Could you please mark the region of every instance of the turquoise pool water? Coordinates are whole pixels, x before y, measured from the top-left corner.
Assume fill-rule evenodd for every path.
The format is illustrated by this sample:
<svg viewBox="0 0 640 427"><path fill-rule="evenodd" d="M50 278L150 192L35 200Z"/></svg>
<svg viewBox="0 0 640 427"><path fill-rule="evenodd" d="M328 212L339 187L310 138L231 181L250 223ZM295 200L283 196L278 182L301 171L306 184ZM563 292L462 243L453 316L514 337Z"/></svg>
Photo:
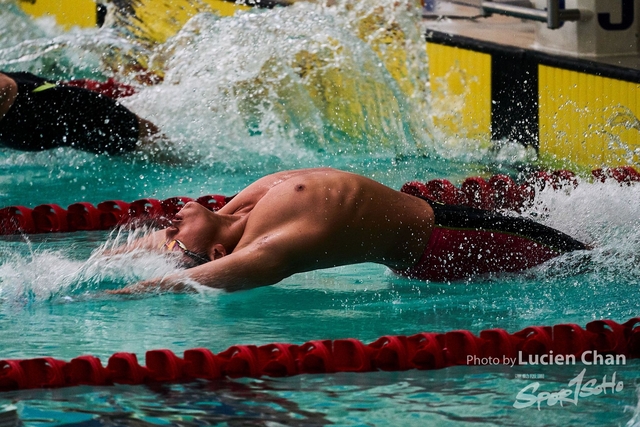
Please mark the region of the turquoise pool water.
<svg viewBox="0 0 640 427"><path fill-rule="evenodd" d="M224 19L202 14L190 22L177 36L160 45L132 37L126 25L64 33L49 21L30 21L11 3L0 3L0 70L26 70L60 78L113 76L137 84L125 65L144 59L165 75L164 83L143 88L122 103L158 124L170 140L165 159L145 152L112 158L63 149L40 153L0 151L0 205L87 202L234 193L263 174L290 168L331 166L367 175L395 188L410 180L448 179L457 184L467 176L507 173L517 178L533 154L509 143L496 151L483 142L439 135L429 124L427 65L418 19L394 2L379 1L372 7L350 2L331 7L302 3L290 8L251 12ZM58 357L66 360L88 353L105 360L116 351L135 352L142 360L146 350L168 348L179 354L188 348L205 347L217 353L235 344L301 343L314 339L357 338L367 343L382 335L501 328L514 332L530 325L550 325L565 322L582 324L602 317L622 322L639 314L640 188L583 181L572 191L540 191L526 214L597 246L592 253L565 256L525 273L470 280L462 283L426 283L395 277L381 265L365 264L296 275L272 287L232 295L215 291L191 295L153 295L129 298L104 295L104 291L175 269L171 262L152 253L131 259L101 257L98 249L119 236L103 232L0 237L0 358ZM393 425L640 425L637 386L640 364L630 359L624 366L464 366L435 371L317 375L146 386L85 387L0 393L0 405L15 404L24 425ZM577 405L514 409L516 394L536 377L544 391L559 391L585 368L585 378L615 377L625 385L620 392L582 398ZM373 15L406 36L399 41L407 57L407 75L394 77L385 64L393 46L376 44L382 30L369 24Z"/></svg>

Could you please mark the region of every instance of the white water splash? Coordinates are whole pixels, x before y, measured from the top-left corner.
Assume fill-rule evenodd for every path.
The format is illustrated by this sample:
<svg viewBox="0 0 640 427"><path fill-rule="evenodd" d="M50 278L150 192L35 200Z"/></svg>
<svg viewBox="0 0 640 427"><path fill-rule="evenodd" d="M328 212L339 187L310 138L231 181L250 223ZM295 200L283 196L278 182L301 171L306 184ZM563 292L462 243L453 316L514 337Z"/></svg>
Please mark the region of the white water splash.
<svg viewBox="0 0 640 427"><path fill-rule="evenodd" d="M348 22L355 12L345 13L340 8L308 3L301 3L285 8L240 14L231 19L203 13L190 20L180 32L157 50L152 62L161 65L166 79L162 84L144 89L137 95L123 101L131 108L156 121L171 138L179 140L191 152L199 153L207 160L230 159L229 164L273 158L290 163L312 159L315 152L360 152L376 156L415 153L429 141L427 125L420 117L426 97L419 98L417 86L426 86L423 74L409 74L400 81L394 79L380 55L354 32L363 28L367 17L361 16L359 23ZM426 68L426 56L405 61L414 70L419 61ZM418 31L414 31L415 40L407 40L406 44L424 45ZM384 31L384 26L369 31ZM372 38L373 33L361 37Z"/></svg>
<svg viewBox="0 0 640 427"><path fill-rule="evenodd" d="M581 280L588 280L596 284L608 286L622 284L634 286L640 285L640 214L640 185L621 185L615 182L590 182L578 179L578 186L555 190L549 186L537 191L534 202L523 214L534 220L561 231L583 242L593 249L586 252L569 253L545 263L543 267L537 270L543 277L550 279L585 273Z"/></svg>
<svg viewBox="0 0 640 427"><path fill-rule="evenodd" d="M395 156L399 154L423 154L432 143L425 112L427 108L427 61L417 5L409 1L378 0L369 4L347 0L331 5L301 2L289 7L243 12L227 19L204 13L193 17L179 33L162 45L151 45L148 40L137 41L126 28L87 29L53 35L46 31L0 50L0 66L29 71L54 77L84 77L111 76L140 87L139 94L121 101L136 113L159 124L172 141L178 154L205 162L222 162L228 165L270 162L287 166L314 162L318 153L363 153L370 156ZM164 76L164 82L156 86L142 87L136 83L135 70L150 66L145 72Z"/></svg>
<svg viewBox="0 0 640 427"><path fill-rule="evenodd" d="M550 186L537 192L534 203L527 213L531 218L536 219L551 227L556 228L576 238L597 246L606 245L624 238L633 240L633 236L640 234L640 185L621 185L615 182L588 182L581 179L575 188L569 187L559 190L555 190Z"/></svg>
<svg viewBox="0 0 640 427"><path fill-rule="evenodd" d="M149 231L145 227L130 231L118 230L85 261L71 258L78 252L72 248L67 251L46 249L35 247L28 241L0 247L0 300L11 301L40 301L54 299L73 299L102 292L108 289L115 289L147 279L164 276L180 271L178 257L162 253L136 249L110 254L109 250L119 246L126 247L127 242L132 242ZM29 253L25 255L25 246Z"/></svg>

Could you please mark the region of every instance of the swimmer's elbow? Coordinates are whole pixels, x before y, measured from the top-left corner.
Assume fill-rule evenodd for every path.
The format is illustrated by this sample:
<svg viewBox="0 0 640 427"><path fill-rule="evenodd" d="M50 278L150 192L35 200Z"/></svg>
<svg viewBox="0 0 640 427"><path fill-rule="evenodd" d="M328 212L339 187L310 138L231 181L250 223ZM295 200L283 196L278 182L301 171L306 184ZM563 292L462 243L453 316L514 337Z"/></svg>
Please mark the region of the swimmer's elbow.
<svg viewBox="0 0 640 427"><path fill-rule="evenodd" d="M246 290L272 285L277 283L294 273L291 264L286 257L279 255L279 251L259 246L259 247L241 251L188 270L189 277L202 285L231 292Z"/></svg>

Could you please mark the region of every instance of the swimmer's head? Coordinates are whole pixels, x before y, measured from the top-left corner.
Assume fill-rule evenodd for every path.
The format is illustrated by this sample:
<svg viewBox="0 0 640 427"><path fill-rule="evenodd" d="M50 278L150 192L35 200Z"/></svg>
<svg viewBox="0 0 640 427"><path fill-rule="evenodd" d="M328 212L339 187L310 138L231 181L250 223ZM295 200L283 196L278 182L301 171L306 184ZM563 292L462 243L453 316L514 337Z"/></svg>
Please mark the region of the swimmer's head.
<svg viewBox="0 0 640 427"><path fill-rule="evenodd" d="M172 243L171 250L181 250L185 255L185 259L188 258L198 265L223 257L230 253L237 244L239 237L230 230L229 224L232 216L218 214L195 202L188 202L174 217L170 222L170 226L165 229L165 237L167 242L177 241L181 244Z"/></svg>

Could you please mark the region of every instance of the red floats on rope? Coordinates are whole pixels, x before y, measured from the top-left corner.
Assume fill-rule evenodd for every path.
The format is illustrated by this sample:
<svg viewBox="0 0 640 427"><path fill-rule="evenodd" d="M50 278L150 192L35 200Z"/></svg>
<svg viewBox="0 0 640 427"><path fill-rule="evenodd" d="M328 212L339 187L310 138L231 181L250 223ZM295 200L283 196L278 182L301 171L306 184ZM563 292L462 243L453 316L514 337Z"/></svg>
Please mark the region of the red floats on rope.
<svg viewBox="0 0 640 427"><path fill-rule="evenodd" d="M623 183L630 184L634 182L640 182L640 173L630 166L623 166L623 167L603 169L596 169L592 171L592 175L599 180L603 182L610 179Z"/></svg>
<svg viewBox="0 0 640 427"><path fill-rule="evenodd" d="M0 360L0 391L37 388L51 388L81 385L141 384L146 383L188 381L196 379L216 380L221 378L258 377L262 376L281 377L306 374L344 372L399 371L413 369L428 370L457 365L474 365L477 360L490 357L502 360L506 357L513 361L529 360L529 356L549 355L575 358L576 362L593 362L595 354L606 355L622 355L628 358L640 358L640 316L621 324L608 319L589 322L584 329L576 324L561 324L553 326L533 326L511 334L502 329L483 330L478 336L464 329L442 333L422 333L409 336L383 336L367 345L356 339L314 340L301 345L278 343L262 345L236 345L216 354L205 348L186 349L182 358L165 349L146 351L144 367L140 365L135 354L123 352L112 354L105 368L97 357L88 355L77 357L68 362L48 357L19 360L12 359Z"/></svg>
<svg viewBox="0 0 640 427"><path fill-rule="evenodd" d="M22 206L11 206L0 209L0 235L25 233L29 234L76 231L106 230L136 220L147 220L162 217L172 217L188 202L194 200L188 197L174 197L162 201L150 198L137 200L131 203L117 200L102 202L95 206L87 202L74 203L65 209L55 204L43 204L32 209ZM198 198L197 202L211 210L219 210L230 198L220 195L209 195Z"/></svg>
<svg viewBox="0 0 640 427"><path fill-rule="evenodd" d="M565 170L559 170L551 172L538 171L530 175L524 183L520 184L515 183L508 175L495 175L488 180L481 177L473 177L465 178L459 189L446 179L436 179L423 183L414 181L404 184L400 191L446 204L458 204L486 210L504 209L518 212L534 199L536 188L543 189L549 186L556 190L568 187L576 187L578 183L577 177L573 172ZM620 183L630 184L634 182L640 182L640 174L631 167L627 166L617 168L593 170L592 175L601 181L614 180Z"/></svg>

